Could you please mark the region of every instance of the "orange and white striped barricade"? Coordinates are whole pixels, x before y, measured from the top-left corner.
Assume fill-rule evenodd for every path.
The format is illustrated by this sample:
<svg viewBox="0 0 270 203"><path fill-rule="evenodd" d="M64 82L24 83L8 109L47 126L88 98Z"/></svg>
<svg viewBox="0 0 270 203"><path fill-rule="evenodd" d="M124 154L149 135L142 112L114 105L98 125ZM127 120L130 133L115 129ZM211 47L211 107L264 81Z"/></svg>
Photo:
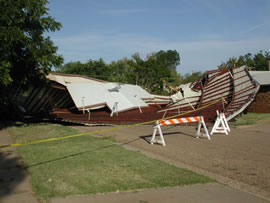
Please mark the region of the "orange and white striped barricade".
<svg viewBox="0 0 270 203"><path fill-rule="evenodd" d="M172 125L184 123L189 123L198 122L198 129L196 134L196 138L198 138L203 135L207 137L209 141L211 139L207 129L206 125L204 121L203 116L197 116L195 117L178 118L174 119L162 120L157 121L153 131L151 142L151 144L152 144L156 143L161 144L164 146L166 146L165 142L161 128L161 126L170 125ZM157 130L158 130L160 138L160 140L157 140L156 137ZM205 133L203 134L201 133L201 129L203 126Z"/></svg>
<svg viewBox="0 0 270 203"><path fill-rule="evenodd" d="M227 136L229 131L230 133L230 128L228 124L227 120L224 113L219 113L218 109L216 112L217 113L217 117L214 125L212 129L210 134L212 135L214 133L225 133Z"/></svg>

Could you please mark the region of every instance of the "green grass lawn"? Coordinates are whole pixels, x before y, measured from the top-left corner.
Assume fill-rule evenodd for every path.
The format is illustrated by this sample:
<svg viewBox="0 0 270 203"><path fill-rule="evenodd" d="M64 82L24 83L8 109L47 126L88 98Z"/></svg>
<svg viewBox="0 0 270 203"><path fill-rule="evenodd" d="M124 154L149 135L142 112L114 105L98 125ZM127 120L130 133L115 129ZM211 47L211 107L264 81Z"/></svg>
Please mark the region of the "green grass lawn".
<svg viewBox="0 0 270 203"><path fill-rule="evenodd" d="M262 113L246 113L248 114L243 114L236 117L235 121L232 121L229 123L235 126L248 125L260 124L261 123L266 124L270 124L270 114Z"/></svg>
<svg viewBox="0 0 270 203"><path fill-rule="evenodd" d="M23 159L30 175L34 192L40 197L45 200L55 197L61 197L71 195L90 194L133 190L138 189L163 187L192 184L214 182L214 180L187 170L176 167L148 157L137 152L127 150L113 142L113 139L103 138L98 138L91 136L83 136L74 138L18 147L19 152ZM65 136L80 133L69 127L56 124L33 124L20 127L9 127L8 131L13 136L17 143L26 142L48 138Z"/></svg>

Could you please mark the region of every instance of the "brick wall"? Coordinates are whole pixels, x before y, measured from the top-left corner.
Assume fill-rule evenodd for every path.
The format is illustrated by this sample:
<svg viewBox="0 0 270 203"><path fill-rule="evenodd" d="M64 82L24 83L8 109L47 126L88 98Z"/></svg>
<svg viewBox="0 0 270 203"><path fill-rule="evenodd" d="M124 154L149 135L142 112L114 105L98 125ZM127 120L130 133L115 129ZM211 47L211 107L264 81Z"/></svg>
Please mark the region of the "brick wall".
<svg viewBox="0 0 270 203"><path fill-rule="evenodd" d="M270 113L270 86L261 86L260 90L259 91L256 96L255 100L248 106L248 112L265 113Z"/></svg>

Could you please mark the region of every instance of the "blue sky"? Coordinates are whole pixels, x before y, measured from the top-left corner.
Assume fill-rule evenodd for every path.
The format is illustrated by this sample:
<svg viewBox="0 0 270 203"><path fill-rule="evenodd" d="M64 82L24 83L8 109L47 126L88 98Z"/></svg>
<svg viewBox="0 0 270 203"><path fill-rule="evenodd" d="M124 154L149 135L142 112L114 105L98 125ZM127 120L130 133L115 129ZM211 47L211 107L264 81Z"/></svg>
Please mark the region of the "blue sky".
<svg viewBox="0 0 270 203"><path fill-rule="evenodd" d="M127 57L131 57L135 53L139 53L143 59L147 54L161 50L177 50L181 58L181 63L177 71L182 74L189 73L193 71L203 71L215 69L223 61L227 61L228 57L243 55L247 53L255 54L261 50L266 51L270 51L270 0L75 0L50 0L48 5L50 15L57 21L62 23L62 27L60 31L48 34L54 42L59 48L58 53L64 57L66 63L73 61L77 61L86 62L86 60L103 58L108 63Z"/></svg>

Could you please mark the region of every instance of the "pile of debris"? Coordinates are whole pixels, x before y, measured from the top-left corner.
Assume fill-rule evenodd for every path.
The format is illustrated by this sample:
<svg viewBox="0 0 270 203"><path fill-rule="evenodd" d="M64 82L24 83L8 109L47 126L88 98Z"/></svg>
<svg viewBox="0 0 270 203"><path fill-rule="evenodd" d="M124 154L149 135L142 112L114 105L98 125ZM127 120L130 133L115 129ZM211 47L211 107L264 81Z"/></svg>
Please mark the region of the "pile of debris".
<svg viewBox="0 0 270 203"><path fill-rule="evenodd" d="M66 74L52 73L47 76L50 82L47 86L34 87L26 94L22 98L18 109L25 115L32 116L41 114L49 119L53 119L83 123L109 123L120 124L135 123L153 120L157 120L182 113L186 116L204 116L206 122L212 122L216 117L216 110L224 112L228 120L233 118L245 110L253 100L259 88L259 84L251 77L246 67L242 67L225 70L216 70L206 72L202 78L198 81L180 86L177 93L171 96L152 95L139 86L127 84L112 83L83 76Z"/></svg>

